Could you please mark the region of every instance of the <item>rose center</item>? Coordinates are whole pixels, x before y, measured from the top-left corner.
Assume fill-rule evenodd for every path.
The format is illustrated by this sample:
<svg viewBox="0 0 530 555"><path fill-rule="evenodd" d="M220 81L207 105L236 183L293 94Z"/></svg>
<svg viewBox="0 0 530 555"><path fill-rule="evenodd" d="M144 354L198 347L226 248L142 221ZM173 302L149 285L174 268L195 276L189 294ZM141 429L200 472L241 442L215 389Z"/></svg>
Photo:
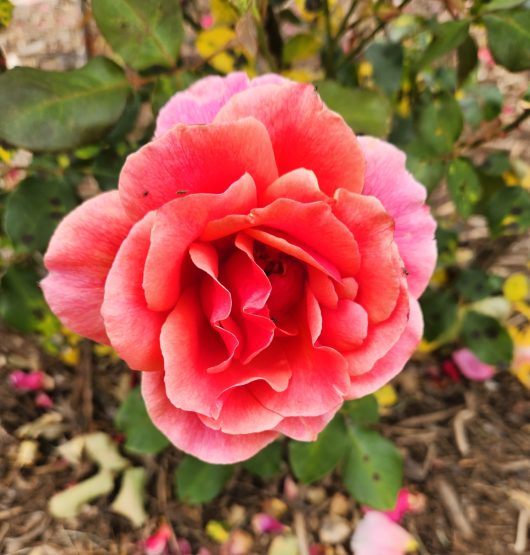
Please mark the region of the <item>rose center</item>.
<svg viewBox="0 0 530 555"><path fill-rule="evenodd" d="M305 271L303 266L300 262L288 255L260 243L256 242L254 246L254 255L256 262L263 270L268 277L271 284L271 293L268 300L267 305L270 311L271 317L278 316L286 312L296 304L300 299L303 292L303 288L305 279Z"/></svg>

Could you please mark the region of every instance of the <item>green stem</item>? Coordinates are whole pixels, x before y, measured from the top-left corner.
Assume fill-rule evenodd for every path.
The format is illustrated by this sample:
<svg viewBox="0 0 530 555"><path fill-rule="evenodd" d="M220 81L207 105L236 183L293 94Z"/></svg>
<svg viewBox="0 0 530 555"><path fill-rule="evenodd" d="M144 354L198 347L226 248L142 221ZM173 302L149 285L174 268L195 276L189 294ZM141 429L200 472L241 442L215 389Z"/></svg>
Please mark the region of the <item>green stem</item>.
<svg viewBox="0 0 530 555"><path fill-rule="evenodd" d="M332 35L330 11L329 8L328 0L323 0L323 8L325 27L325 38L324 61L324 65L327 77L332 79L335 75L334 58L335 40Z"/></svg>

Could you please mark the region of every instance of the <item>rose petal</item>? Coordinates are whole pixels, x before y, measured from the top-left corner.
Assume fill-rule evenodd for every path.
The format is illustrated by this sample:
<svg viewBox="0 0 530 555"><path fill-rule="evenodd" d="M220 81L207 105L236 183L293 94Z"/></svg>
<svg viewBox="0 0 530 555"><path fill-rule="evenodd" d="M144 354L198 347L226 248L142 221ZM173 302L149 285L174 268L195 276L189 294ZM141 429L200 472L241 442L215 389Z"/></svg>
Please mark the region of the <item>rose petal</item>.
<svg viewBox="0 0 530 555"><path fill-rule="evenodd" d="M331 420L341 405L320 416L306 417L289 417L285 418L276 426L275 430L293 439L300 441L315 441L320 433Z"/></svg>
<svg viewBox="0 0 530 555"><path fill-rule="evenodd" d="M263 190L278 177L270 139L264 126L252 117L235 122L197 126L178 125L128 157L120 175L119 185L120 197L124 207L132 219L137 220L149 211L156 209L178 197L194 193L221 193L247 172L252 177L258 191Z"/></svg>
<svg viewBox="0 0 530 555"><path fill-rule="evenodd" d="M399 340L383 357L378 360L370 370L360 375L352 376L351 381L351 388L347 398L351 399L365 396L372 393L387 383L399 373L410 358L418 345L423 333L423 318L418 302L411 296L409 296L410 313L406 329L401 336Z"/></svg>
<svg viewBox="0 0 530 555"><path fill-rule="evenodd" d="M411 293L417 298L421 295L428 283L434 269L437 255L434 234L436 223L432 217L429 208L425 205L426 191L406 169L404 153L389 143L372 137L361 137L359 141L366 160L366 175L363 194L377 197L394 220L395 224L394 237L408 274L407 279Z"/></svg>
<svg viewBox="0 0 530 555"><path fill-rule="evenodd" d="M143 286L148 306L153 310L161 311L170 310L175 304L181 292L183 265L187 257L189 247L203 231L207 222L230 213L246 213L256 205L256 192L254 182L249 174L245 174L221 194L194 194L167 203L157 211L151 235L151 242L145 264Z"/></svg>
<svg viewBox="0 0 530 555"><path fill-rule="evenodd" d="M483 362L475 356L473 352L466 348L462 348L454 352L452 356L455 362L464 376L469 379L475 381L485 381L492 378L495 373L495 368L492 366Z"/></svg>
<svg viewBox="0 0 530 555"><path fill-rule="evenodd" d="M321 190L331 196L337 188L342 187L354 192L360 192L363 186L365 161L355 135L340 116L326 107L311 85L297 84L293 83L281 86L267 85L244 91L232 97L216 116L215 122L235 121L250 115L264 123L270 135L280 176L301 167L315 172Z"/></svg>
<svg viewBox="0 0 530 555"><path fill-rule="evenodd" d="M155 371L163 369L163 362L159 337L168 312L153 312L147 306L142 284L145 261L150 244L150 237L156 213L152 212L135 225L121 246L107 278L103 304L101 310L107 332L113 347L132 369L146 371Z"/></svg>
<svg viewBox="0 0 530 555"><path fill-rule="evenodd" d="M277 432L269 431L254 434L232 435L210 429L202 423L196 414L177 409L170 403L165 391L163 372L144 373L142 381L142 392L148 413L153 422L168 438L178 448L204 461L214 464L231 464L250 458L278 437Z"/></svg>
<svg viewBox="0 0 530 555"><path fill-rule="evenodd" d="M384 321L390 316L396 304L399 295L402 272L399 259L393 246L393 232L394 226L391 218L377 199L352 193L340 188L335 195L336 203L333 208L334 213L352 232L357 242L360 254L360 268L357 275L351 273L346 275L355 275L359 287L356 300L367 311L370 322L375 323Z"/></svg>
<svg viewBox="0 0 530 555"><path fill-rule="evenodd" d="M233 95L249 86L248 76L242 72L235 72L224 77L216 76L210 76L199 80L184 91L178 92L162 107L158 115L156 123L155 137L158 137L179 123L192 124L204 124L211 123L219 110Z"/></svg>
<svg viewBox="0 0 530 555"><path fill-rule="evenodd" d="M120 245L128 234L132 223L123 210L117 190L99 195L87 201L66 216L59 225L51 239L44 261L49 274L41 283L46 300L52 310L67 327L77 333L101 343L109 343L100 312L106 278Z"/></svg>
<svg viewBox="0 0 530 555"><path fill-rule="evenodd" d="M226 350L211 329L200 309L200 301L197 290L190 288L184 292L162 328L161 341L165 364L165 380L168 397L175 406L183 410L194 411L213 418L218 418L222 407L222 395L234 387L244 385L257 380L266 382L275 391L285 390L289 382L290 369L278 346L274 345L253 359L249 364L243 365L234 360L224 371L216 373L208 373L208 368L216 365L226 357ZM208 349L203 348L208 344Z"/></svg>

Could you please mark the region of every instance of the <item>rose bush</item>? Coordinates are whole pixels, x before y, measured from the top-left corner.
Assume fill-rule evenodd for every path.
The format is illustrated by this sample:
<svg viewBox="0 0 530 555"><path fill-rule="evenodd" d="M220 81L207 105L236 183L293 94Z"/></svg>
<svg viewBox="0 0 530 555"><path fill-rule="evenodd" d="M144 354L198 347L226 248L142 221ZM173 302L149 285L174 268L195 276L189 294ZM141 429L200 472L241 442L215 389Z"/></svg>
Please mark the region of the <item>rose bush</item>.
<svg viewBox="0 0 530 555"><path fill-rule="evenodd" d="M69 328L94 340L112 345L132 369L143 371L142 392L152 421L177 447L208 462L230 463L250 457L281 434L300 440L313 440L346 399L362 397L386 383L401 370L422 336L422 317L416 300L426 286L435 265L434 222L425 203L425 189L406 171L404 154L386 142L368 137L357 138L341 117L325 107L314 88L271 75L249 81L244 74L207 78L171 98L158 117L155 139L128 158L121 173L118 191L106 192L86 202L62 221L52 238L44 262L50 274L41 282L48 304Z"/></svg>

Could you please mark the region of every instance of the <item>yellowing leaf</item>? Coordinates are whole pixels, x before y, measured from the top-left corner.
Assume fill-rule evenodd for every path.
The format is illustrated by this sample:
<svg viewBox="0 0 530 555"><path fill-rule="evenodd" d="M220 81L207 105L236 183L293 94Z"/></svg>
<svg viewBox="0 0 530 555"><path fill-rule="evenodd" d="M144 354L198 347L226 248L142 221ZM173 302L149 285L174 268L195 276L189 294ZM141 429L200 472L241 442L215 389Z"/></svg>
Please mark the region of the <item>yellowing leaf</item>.
<svg viewBox="0 0 530 555"><path fill-rule="evenodd" d="M225 26L220 26L214 28L205 30L199 33L196 40L197 51L202 58L208 61L210 65L222 73L228 73L234 71L237 53L231 53L227 52L234 44L236 40L236 35L235 31Z"/></svg>
<svg viewBox="0 0 530 555"><path fill-rule="evenodd" d="M210 3L211 14L215 23L218 24L234 24L238 21L239 17L237 11L231 3L226 0L211 0Z"/></svg>
<svg viewBox="0 0 530 555"><path fill-rule="evenodd" d="M75 347L68 347L62 351L59 356L60 360L67 365L74 367L78 365L80 361L80 352L79 348Z"/></svg>
<svg viewBox="0 0 530 555"><path fill-rule="evenodd" d="M314 71L303 69L293 69L281 72L283 76L294 81L306 83L317 81L323 78L324 74L320 71Z"/></svg>
<svg viewBox="0 0 530 555"><path fill-rule="evenodd" d="M517 368L512 370L512 371L517 378L522 384L524 386L528 389L530 389L530 363L526 363L521 365Z"/></svg>
<svg viewBox="0 0 530 555"><path fill-rule="evenodd" d="M503 292L506 299L512 302L522 301L527 298L529 291L529 285L527 276L522 273L514 273L505 280L503 287Z"/></svg>
<svg viewBox="0 0 530 555"><path fill-rule="evenodd" d="M391 384L387 384L375 392L374 394L377 400L379 406L383 408L387 408L392 406L396 404L398 400L398 396L396 390Z"/></svg>
<svg viewBox="0 0 530 555"><path fill-rule="evenodd" d="M221 523L217 521L212 520L207 523L206 528L206 534L217 543L222 544L226 542L229 538L229 532L225 529Z"/></svg>

